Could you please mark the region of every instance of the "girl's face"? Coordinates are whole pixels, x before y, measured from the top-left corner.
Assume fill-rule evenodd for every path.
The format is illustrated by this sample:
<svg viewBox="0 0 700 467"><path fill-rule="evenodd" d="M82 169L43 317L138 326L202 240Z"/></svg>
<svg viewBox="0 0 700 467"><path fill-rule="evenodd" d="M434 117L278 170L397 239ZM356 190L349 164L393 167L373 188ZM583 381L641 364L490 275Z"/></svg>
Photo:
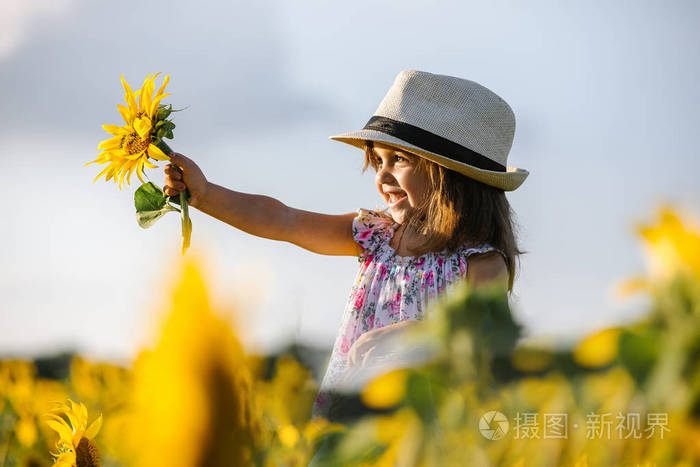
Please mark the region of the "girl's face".
<svg viewBox="0 0 700 467"><path fill-rule="evenodd" d="M376 170L375 182L379 192L386 201L395 222L402 224L408 217L409 212L421 203L429 194L429 176L418 169L417 165L419 156L391 146L375 142L374 147Z"/></svg>

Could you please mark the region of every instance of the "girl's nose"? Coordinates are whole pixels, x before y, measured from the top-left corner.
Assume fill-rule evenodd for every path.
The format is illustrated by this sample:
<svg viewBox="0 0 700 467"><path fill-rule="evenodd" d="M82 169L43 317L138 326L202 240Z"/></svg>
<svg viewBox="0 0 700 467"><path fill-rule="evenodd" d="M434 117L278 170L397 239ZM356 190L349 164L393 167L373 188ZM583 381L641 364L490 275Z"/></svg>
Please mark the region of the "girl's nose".
<svg viewBox="0 0 700 467"><path fill-rule="evenodd" d="M393 182L394 178L390 171L387 170L386 166L383 166L376 174L376 178L379 183L384 183L389 184Z"/></svg>

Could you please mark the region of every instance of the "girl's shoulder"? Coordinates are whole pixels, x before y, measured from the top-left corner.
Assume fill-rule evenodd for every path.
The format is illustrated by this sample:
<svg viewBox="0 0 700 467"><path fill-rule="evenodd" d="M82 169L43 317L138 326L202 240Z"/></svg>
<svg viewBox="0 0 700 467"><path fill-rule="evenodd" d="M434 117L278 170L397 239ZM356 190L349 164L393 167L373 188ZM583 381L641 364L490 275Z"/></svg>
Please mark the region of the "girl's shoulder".
<svg viewBox="0 0 700 467"><path fill-rule="evenodd" d="M370 255L379 253L383 249L394 252L388 245L394 233L395 224L393 218L385 211L358 208L352 223L352 232L354 240L364 249L358 258L361 263ZM413 258L415 263L425 263L419 260L431 256L437 257L456 256L464 259L474 256L499 253L507 261L507 256L502 250L487 243L467 243L462 244L456 251L449 252L445 251L429 253Z"/></svg>
<svg viewBox="0 0 700 467"><path fill-rule="evenodd" d="M504 251L491 245L487 243L483 243L480 245L476 246L472 244L465 244L459 249L457 253L461 256L467 258L474 255L481 256L479 255L487 256L491 256L499 253L507 265L508 259Z"/></svg>
<svg viewBox="0 0 700 467"><path fill-rule="evenodd" d="M357 214L352 223L352 232L354 240L362 247L363 253L360 259L369 254L375 252L380 245L390 240L393 233L393 218L385 212L382 211L358 208Z"/></svg>

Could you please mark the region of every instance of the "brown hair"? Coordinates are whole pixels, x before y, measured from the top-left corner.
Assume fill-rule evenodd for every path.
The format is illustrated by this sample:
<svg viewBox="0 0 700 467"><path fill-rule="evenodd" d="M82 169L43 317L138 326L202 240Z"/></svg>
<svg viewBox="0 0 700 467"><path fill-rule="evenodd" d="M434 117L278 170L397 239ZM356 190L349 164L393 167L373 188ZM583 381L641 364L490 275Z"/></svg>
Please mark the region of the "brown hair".
<svg viewBox="0 0 700 467"><path fill-rule="evenodd" d="M508 290L512 292L515 273L515 259L525 252L518 248L515 231L514 214L503 190L480 182L400 148L395 149L411 155L417 160L417 169L428 175L431 186L430 194L421 205L415 207L406 222L407 226L427 237L419 251L423 254L432 251L446 251L453 254L464 243L476 246L486 243L502 251L505 255L509 275ZM377 157L373 149L374 143L369 139L365 144L364 173L369 166L378 171ZM386 217L390 217L386 210L379 213Z"/></svg>

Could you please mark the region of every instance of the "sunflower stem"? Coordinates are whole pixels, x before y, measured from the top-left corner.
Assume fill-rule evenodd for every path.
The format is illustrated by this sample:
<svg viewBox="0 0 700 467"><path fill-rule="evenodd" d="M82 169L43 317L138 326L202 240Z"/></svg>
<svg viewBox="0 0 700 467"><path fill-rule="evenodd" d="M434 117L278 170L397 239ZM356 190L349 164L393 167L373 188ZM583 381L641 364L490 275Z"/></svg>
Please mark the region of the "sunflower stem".
<svg viewBox="0 0 700 467"><path fill-rule="evenodd" d="M182 243L182 254L184 255L189 247L190 243L192 228L192 224L189 216L188 207L188 203L189 193L187 189L183 191L180 191L179 198L181 209ZM173 151L165 141L162 140L158 142L159 148L168 155ZM182 169L173 163L173 167L177 168L182 174Z"/></svg>
<svg viewBox="0 0 700 467"><path fill-rule="evenodd" d="M192 228L191 220L190 220L188 212L188 203L185 192L181 190L180 195L181 212L182 226L182 254L184 255L188 248L189 248Z"/></svg>

